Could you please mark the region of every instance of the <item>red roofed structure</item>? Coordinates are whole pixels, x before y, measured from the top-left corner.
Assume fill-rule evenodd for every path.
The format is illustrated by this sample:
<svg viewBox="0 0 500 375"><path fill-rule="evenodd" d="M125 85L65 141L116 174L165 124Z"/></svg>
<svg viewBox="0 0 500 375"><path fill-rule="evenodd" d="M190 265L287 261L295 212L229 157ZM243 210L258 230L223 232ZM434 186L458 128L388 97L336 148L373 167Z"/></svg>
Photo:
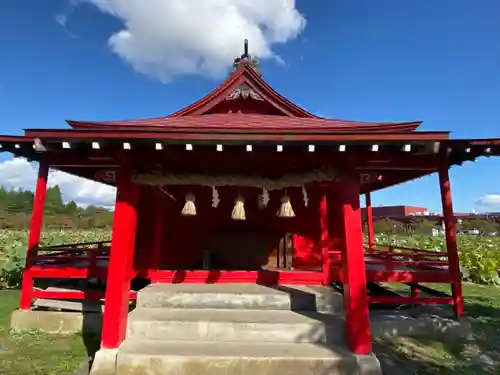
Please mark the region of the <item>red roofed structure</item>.
<svg viewBox="0 0 500 375"><path fill-rule="evenodd" d="M449 282L454 294L446 299L426 298L413 294L401 303L451 303L458 317L463 315L460 276L448 171L450 167L480 157L500 154L500 139L450 140L448 131L417 131L421 121L396 123L380 122L361 122L320 118L304 110L273 90L263 79L254 60L246 51L235 63L233 72L227 80L205 97L168 116L145 119L101 122L69 121L70 129L26 129L24 136L0 136L1 149L40 163L34 203L20 309L29 310L34 298L82 298L84 294L41 291L33 288L34 278L107 277L102 340L102 348L117 348L125 338L128 300L135 297L130 290L131 278L139 277L154 283L237 283L327 285L337 282L343 283L347 338L350 348L359 355L371 352L368 305L387 301L389 297L374 298L367 295L367 282ZM113 231L109 253L100 248L87 268L48 264L48 257L39 246L49 167L117 187ZM415 261L414 249L408 250L408 260L393 260L393 247L382 250L375 245L370 200L371 192L430 174L439 173L448 251L438 254L444 262L423 251ZM360 194L367 194L369 241L365 247L362 230ZM106 256L110 264L102 268L94 260ZM102 293L85 294L85 298L103 298ZM73 254L81 247L72 246Z"/></svg>

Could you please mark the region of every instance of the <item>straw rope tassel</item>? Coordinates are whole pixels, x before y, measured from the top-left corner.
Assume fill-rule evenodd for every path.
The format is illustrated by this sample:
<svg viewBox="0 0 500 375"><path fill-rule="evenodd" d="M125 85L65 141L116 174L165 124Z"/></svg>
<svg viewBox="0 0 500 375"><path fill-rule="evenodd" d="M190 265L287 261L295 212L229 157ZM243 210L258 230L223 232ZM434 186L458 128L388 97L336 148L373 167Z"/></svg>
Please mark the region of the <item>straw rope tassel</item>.
<svg viewBox="0 0 500 375"><path fill-rule="evenodd" d="M290 197L285 194L281 199L282 203L277 216L285 218L295 217L295 214L291 204Z"/></svg>
<svg viewBox="0 0 500 375"><path fill-rule="evenodd" d="M182 215L189 216L195 216L196 214L195 198L194 194L190 193L187 193L185 197L185 204L182 210Z"/></svg>
<svg viewBox="0 0 500 375"><path fill-rule="evenodd" d="M214 186L212 186L212 207L217 208L220 202L219 194L217 188Z"/></svg>
<svg viewBox="0 0 500 375"><path fill-rule="evenodd" d="M309 200L308 196L307 191L304 185L302 185L302 192L304 204L305 207L309 206L308 205Z"/></svg>
<svg viewBox="0 0 500 375"><path fill-rule="evenodd" d="M258 208L261 210L267 208L270 198L269 193L264 187L262 190L262 195L261 193L258 197Z"/></svg>
<svg viewBox="0 0 500 375"><path fill-rule="evenodd" d="M238 196L235 201L235 205L232 212L232 219L235 220L246 220L246 217L244 205L244 199L240 196Z"/></svg>

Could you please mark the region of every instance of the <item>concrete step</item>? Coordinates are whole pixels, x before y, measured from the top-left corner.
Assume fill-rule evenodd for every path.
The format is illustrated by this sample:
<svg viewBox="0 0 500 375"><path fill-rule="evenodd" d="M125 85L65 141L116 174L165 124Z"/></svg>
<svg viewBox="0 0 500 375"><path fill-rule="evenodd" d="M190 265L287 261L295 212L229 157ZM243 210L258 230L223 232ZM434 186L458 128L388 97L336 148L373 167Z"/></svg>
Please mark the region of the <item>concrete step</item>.
<svg viewBox="0 0 500 375"><path fill-rule="evenodd" d="M342 349L312 344L268 343L264 344L250 343L230 343L179 341L136 341L127 339L119 349L116 364L116 375L192 375L196 374L211 375L219 375L223 373L227 375L288 375L292 374L315 375L381 375L380 366L375 356L366 356L358 357Z"/></svg>
<svg viewBox="0 0 500 375"><path fill-rule="evenodd" d="M142 307L160 308L215 309L235 309L268 310L317 311L329 313L342 312L343 308L342 296L331 288L322 286L300 286L294 285L287 286L283 285L270 287L266 286L249 284L151 284L138 293L137 306Z"/></svg>
<svg viewBox="0 0 500 375"><path fill-rule="evenodd" d="M141 307L129 313L127 339L170 340L185 340L253 342L314 343L325 343L342 345L344 341L344 322L343 315L326 314L313 311L306 311L298 312L283 310L249 310L227 309L177 309L145 308Z"/></svg>

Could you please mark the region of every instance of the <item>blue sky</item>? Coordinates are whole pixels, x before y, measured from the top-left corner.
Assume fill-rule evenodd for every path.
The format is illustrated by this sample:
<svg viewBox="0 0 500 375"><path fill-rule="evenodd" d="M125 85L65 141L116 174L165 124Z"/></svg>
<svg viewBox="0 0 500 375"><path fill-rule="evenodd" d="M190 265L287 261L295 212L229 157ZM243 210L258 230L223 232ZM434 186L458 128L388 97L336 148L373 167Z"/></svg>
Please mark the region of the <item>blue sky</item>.
<svg viewBox="0 0 500 375"><path fill-rule="evenodd" d="M451 130L453 138L484 137L500 137L499 117L500 107L500 2L495 0L430 0L412 1L390 0L304 0L290 3L285 11L262 0L247 2L226 0L224 9L209 6L199 11L180 10L170 5L180 1L154 1L158 8L146 7L146 1L128 0L104 0L98 8L95 0L16 0L3 0L0 6L0 39L1 60L0 101L2 109L1 133L19 134L27 127L66 127L64 119L95 120L113 120L167 115L208 93L224 79L232 57L240 53L243 36L250 38L250 50L261 56L263 77L278 91L306 109L326 117L373 121L401 121L424 120L422 130ZM500 158L482 159L451 170L455 211L500 210L500 180L495 172L500 168ZM436 175L374 194L374 204L404 204L428 207L432 211L440 211L439 192ZM186 68L193 59L201 59L205 65ZM0 183L14 184L1 174ZM129 31L128 35L111 36L121 30ZM8 155L1 155L3 164L8 160ZM240 15L232 13L235 3Z"/></svg>

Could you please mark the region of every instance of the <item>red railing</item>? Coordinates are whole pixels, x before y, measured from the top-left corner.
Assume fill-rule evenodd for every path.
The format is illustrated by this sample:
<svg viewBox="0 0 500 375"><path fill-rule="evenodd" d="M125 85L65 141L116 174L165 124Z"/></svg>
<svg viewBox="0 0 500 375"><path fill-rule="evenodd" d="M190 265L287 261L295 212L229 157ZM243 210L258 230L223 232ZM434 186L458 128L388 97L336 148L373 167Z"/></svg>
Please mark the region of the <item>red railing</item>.
<svg viewBox="0 0 500 375"><path fill-rule="evenodd" d="M397 294L369 297L369 302L375 304L455 304L454 298L447 296L419 297L420 283L451 283L454 279L450 269L447 252L441 252L389 245L375 245L375 247L367 248L365 261L367 281L372 283L389 282L404 283L410 286L410 296L401 296ZM341 251L328 250L328 261L330 268L329 279L334 282L342 282L343 276Z"/></svg>
<svg viewBox="0 0 500 375"><path fill-rule="evenodd" d="M97 242L92 242L56 245L38 248L32 264L25 272L30 278L47 279L76 279L99 278L105 279L107 275L107 261L109 257L109 245L110 241L101 241ZM62 290L59 291L49 290L43 290L34 288L30 291L23 291L23 293L28 293L32 298L57 299L83 299L98 300L104 298L104 291L96 291Z"/></svg>

